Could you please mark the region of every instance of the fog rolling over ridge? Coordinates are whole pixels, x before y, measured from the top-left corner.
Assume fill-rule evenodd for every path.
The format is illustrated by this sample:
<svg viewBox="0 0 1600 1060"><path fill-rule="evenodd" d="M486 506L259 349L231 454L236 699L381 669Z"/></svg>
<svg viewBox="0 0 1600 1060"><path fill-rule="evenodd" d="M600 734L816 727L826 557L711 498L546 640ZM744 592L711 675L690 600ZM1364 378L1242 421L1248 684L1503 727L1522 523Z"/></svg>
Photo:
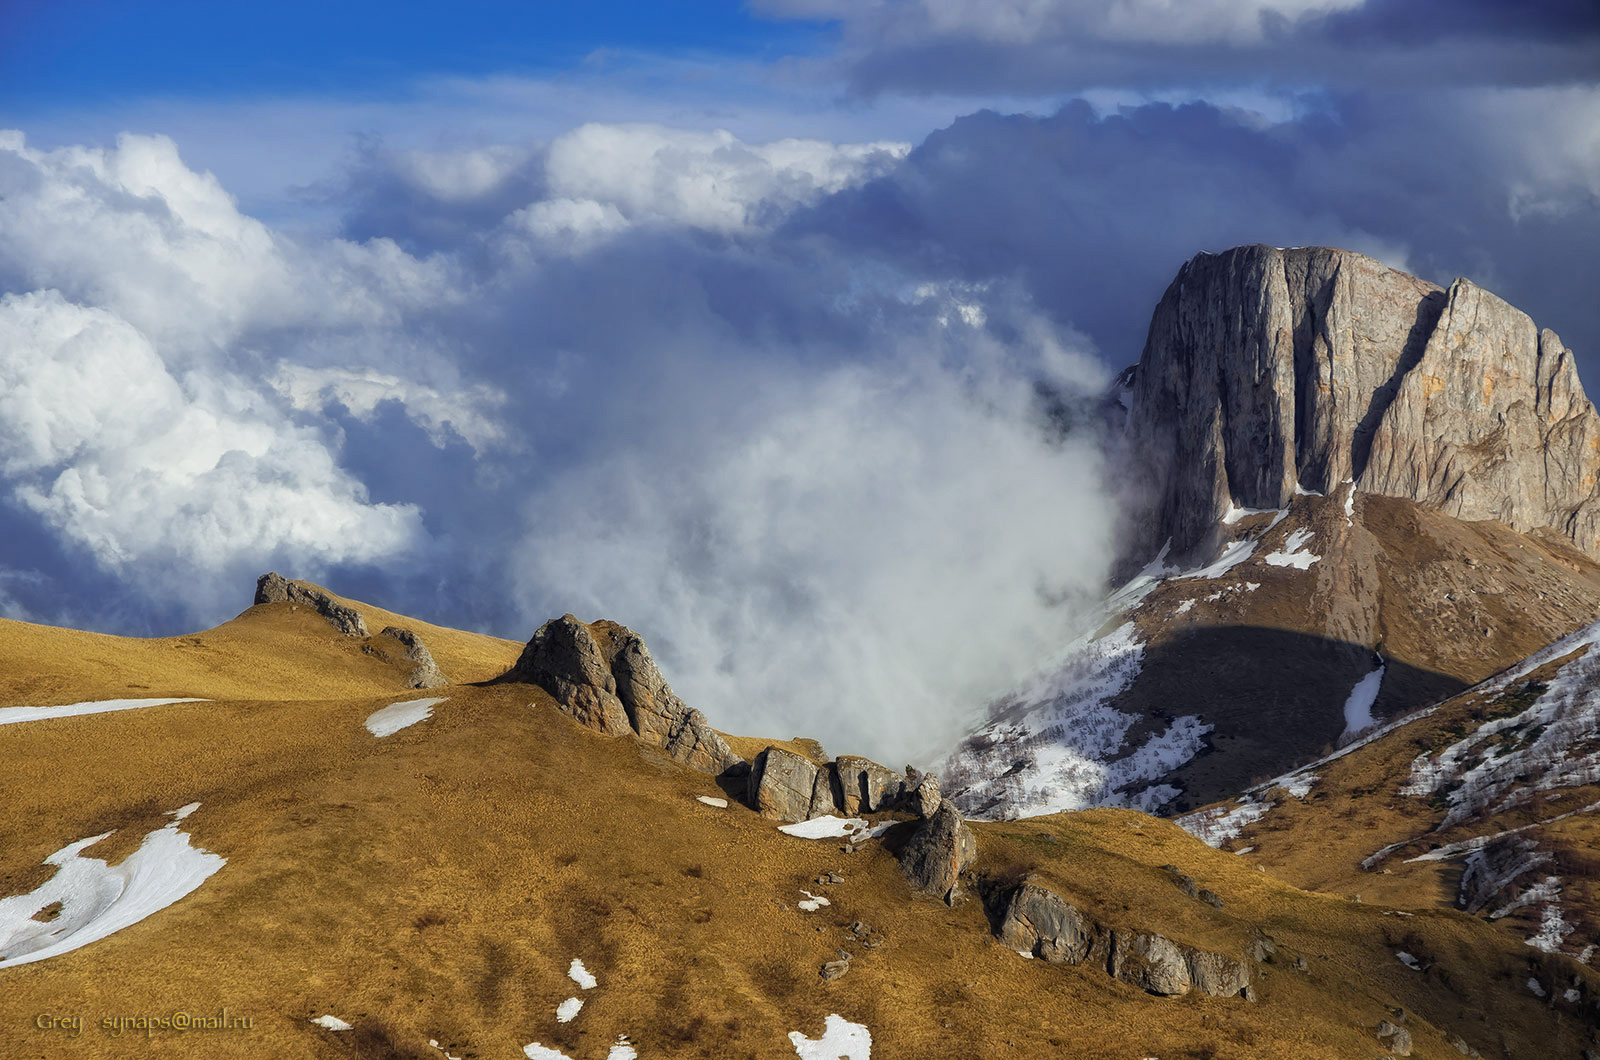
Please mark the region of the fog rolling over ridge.
<svg viewBox="0 0 1600 1060"><path fill-rule="evenodd" d="M1114 508L1107 496L1094 418L1065 429L1049 420L1034 383L1047 374L1055 387L1085 392L1105 381L1095 362L1054 350L1030 371L983 344L965 363L911 342L882 365L842 367L819 377L776 380L737 424L725 429L703 428L660 449L640 447L564 478L530 515L535 524L516 566L530 593L568 601L581 616L613 616L645 635L678 693L726 730L777 737L820 738L831 753L863 753L899 767L910 760L924 768L972 723L987 702L1029 674L1083 622L1111 570Z"/></svg>

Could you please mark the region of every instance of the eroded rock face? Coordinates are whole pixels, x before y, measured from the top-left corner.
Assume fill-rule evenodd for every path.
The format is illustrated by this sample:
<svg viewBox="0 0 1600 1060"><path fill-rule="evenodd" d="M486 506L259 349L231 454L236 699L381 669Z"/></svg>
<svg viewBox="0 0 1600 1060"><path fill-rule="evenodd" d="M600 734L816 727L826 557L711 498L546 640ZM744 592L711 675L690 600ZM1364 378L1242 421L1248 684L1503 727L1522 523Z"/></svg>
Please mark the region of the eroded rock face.
<svg viewBox="0 0 1600 1060"><path fill-rule="evenodd" d="M611 672L615 679L615 689L638 736L662 748L674 759L703 772L717 775L743 764L742 760L710 725L701 712L684 704L666 682L641 638L626 627L616 626L611 633Z"/></svg>
<svg viewBox="0 0 1600 1060"><path fill-rule="evenodd" d="M806 758L781 748L770 747L757 756L750 775L748 801L762 816L790 823L809 819L818 779L818 767Z"/></svg>
<svg viewBox="0 0 1600 1060"><path fill-rule="evenodd" d="M1149 931L1110 929L1094 920L1056 892L1029 878L1011 892L997 934L1002 944L1053 963L1080 964L1087 962L1101 966L1112 976L1148 992L1163 996L1179 996L1194 990L1215 997L1251 997L1251 966L1244 960L1189 947Z"/></svg>
<svg viewBox="0 0 1600 1060"><path fill-rule="evenodd" d="M588 627L570 614L546 622L536 631L513 668L503 678L536 684L548 691L565 712L586 726L608 734L621 735L632 731L625 709L616 694L616 682L604 653Z"/></svg>
<svg viewBox="0 0 1600 1060"><path fill-rule="evenodd" d="M287 602L316 609L339 633L354 637L368 637L369 632L361 614L353 608L338 602L326 591L312 584L286 579L275 572L269 572L258 579L254 601L256 605L277 602Z"/></svg>
<svg viewBox="0 0 1600 1060"><path fill-rule="evenodd" d="M441 687L449 683L424 643L412 630L391 626L382 630L379 635L396 641L400 645L402 658L412 665L407 679L407 688L420 689Z"/></svg>
<svg viewBox="0 0 1600 1060"><path fill-rule="evenodd" d="M1155 311L1145 349L1134 374L1127 432L1139 465L1150 472L1148 505L1135 526L1136 550L1145 557L1170 539L1175 557L1208 547L1218 519L1232 507L1282 509L1298 487L1325 493L1349 479L1362 491L1413 500L1462 519L1497 519L1523 531L1545 526L1563 534L1589 555L1600 556L1600 419L1584 394L1571 353L1551 330L1540 332L1525 314L1464 279L1444 290L1360 255L1335 249L1252 246L1195 257L1182 268Z"/></svg>
<svg viewBox="0 0 1600 1060"><path fill-rule="evenodd" d="M917 889L953 904L958 894L959 875L977 858L977 846L975 838L953 803L942 799L937 810L927 817L902 850L899 859L902 871Z"/></svg>
<svg viewBox="0 0 1600 1060"><path fill-rule="evenodd" d="M906 779L904 775L861 756L843 755L838 757L834 765L840 786L842 810L846 816L883 811L897 806L906 794Z"/></svg>

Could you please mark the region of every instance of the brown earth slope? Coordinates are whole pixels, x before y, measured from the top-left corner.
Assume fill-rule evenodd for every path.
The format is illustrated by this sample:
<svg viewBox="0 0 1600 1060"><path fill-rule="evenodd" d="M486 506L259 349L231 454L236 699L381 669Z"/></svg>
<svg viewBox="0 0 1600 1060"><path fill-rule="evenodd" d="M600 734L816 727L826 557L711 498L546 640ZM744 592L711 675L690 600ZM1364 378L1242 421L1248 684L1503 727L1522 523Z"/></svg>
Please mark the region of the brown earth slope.
<svg viewBox="0 0 1600 1060"><path fill-rule="evenodd" d="M1420 1056L1445 1055L1458 1039L1487 1056L1574 1057L1594 1042L1596 976L1567 958L1535 952L1473 917L1447 910L1396 911L1296 888L1155 818L1110 810L975 827L980 853L970 893L991 896L1031 872L1111 926L1137 928L1242 958L1270 939L1255 970L1257 999L1152 996L1093 968L1027 960L994 940L989 909L977 898L952 907L913 894L887 846L869 840L859 852L786 835L735 800L716 808L697 797L727 798L714 782L637 740L608 738L573 723L540 688L512 683L441 688L431 717L379 739L362 726L372 711L418 694L313 613L268 604L193 639L211 651L8 624L0 628L0 703L70 702L103 696L210 695L211 701L0 725L0 896L25 895L51 875L44 858L75 840L112 831L84 853L118 863L181 805L200 804L180 825L196 844L228 860L181 900L81 949L0 971L0 1017L6 1057L517 1057L534 1041L578 1060L606 1057L623 1034L642 1057L796 1056L790 1032L818 1038L830 1013L870 1028L873 1057L1373 1057L1386 1049L1373 1032L1382 1019L1404 1026ZM396 619L423 634L447 673L484 678L514 661L518 646ZM223 1009L249 1028L111 1033L103 1020ZM1578 991L1578 1000L1539 1001L1522 985L1527 978ZM1219 896L1220 907L1195 901L1173 884L1180 872ZM854 956L848 973L829 982L818 971L843 948ZM599 982L585 990L566 975L577 957ZM570 1023L556 1020L557 1005L574 996L585 1003ZM799 908L802 888L831 901L811 913ZM310 1022L327 1014L355 1025L340 1032ZM82 1018L76 1039L48 1017ZM1396 950L1418 956L1426 971L1400 964Z"/></svg>

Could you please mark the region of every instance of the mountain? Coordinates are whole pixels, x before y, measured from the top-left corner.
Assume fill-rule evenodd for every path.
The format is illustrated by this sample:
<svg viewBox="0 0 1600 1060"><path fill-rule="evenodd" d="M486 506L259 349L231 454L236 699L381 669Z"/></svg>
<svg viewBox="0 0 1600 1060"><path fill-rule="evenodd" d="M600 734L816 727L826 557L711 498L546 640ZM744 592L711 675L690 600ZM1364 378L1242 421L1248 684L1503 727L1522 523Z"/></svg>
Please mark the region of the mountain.
<svg viewBox="0 0 1600 1060"><path fill-rule="evenodd" d="M1377 723L1453 696L1600 616L1600 576L1593 525L1600 422L1558 337L1465 279L1444 290L1345 250L1244 247L1186 263L1156 308L1140 363L1122 377L1126 402L1119 436L1130 497L1128 579L1080 640L1043 664L1036 680L999 701L939 770L956 803L968 814L1002 819L1103 804L1176 814L1236 793L1324 754Z"/></svg>
<svg viewBox="0 0 1600 1060"><path fill-rule="evenodd" d="M1158 818L1111 809L1009 822L963 822L931 777L898 774L847 755L828 761L814 742L721 734L674 695L640 638L618 623L552 619L521 644L438 627L303 583L265 577L249 610L214 630L146 642L0 620L0 804L21 810L0 815L0 1007L9 1057L531 1058L774 1057L937 1060L970 1056L1367 1057L1378 1055L1580 1056L1595 1036L1600 977L1565 957L1528 947L1496 926L1414 894L1390 904L1299 888ZM419 644L451 684L413 689Z"/></svg>

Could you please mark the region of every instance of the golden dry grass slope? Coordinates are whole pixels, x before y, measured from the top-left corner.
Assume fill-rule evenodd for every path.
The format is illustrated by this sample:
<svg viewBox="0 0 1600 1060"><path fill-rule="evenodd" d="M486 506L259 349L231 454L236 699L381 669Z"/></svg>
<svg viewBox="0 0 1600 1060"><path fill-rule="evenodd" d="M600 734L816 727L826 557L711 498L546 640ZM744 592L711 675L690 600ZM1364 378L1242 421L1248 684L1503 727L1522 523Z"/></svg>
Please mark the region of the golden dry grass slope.
<svg viewBox="0 0 1600 1060"><path fill-rule="evenodd" d="M1387 906L1297 887L1166 822L1127 811L1098 811L976 826L980 854L968 893L993 896L1030 871L1104 922L1243 957L1264 936L1277 952L1256 968L1257 1000L1151 996L1094 968L1026 959L994 941L990 909L977 896L953 907L914 894L885 845L791 838L732 798L724 809L698 801L729 794L641 742L581 729L534 686L458 684L435 690L432 716L379 739L362 724L376 709L421 695L404 690L400 670L339 635L313 612L275 603L194 637L139 641L9 623L0 626L0 704L45 705L111 697L199 696L209 700L0 726L0 897L28 894L52 876L46 857L76 840L112 832L83 853L120 863L179 806L200 804L180 828L227 863L182 899L107 937L43 961L0 968L0 1057L517 1058L534 1041L575 1060L607 1059L623 1034L642 1057L795 1057L790 1032L819 1037L830 1013L869 1028L877 1060L989 1057L1371 1059L1386 1052L1372 1030L1383 1019L1404 1023L1418 1056L1455 1055L1455 1040L1488 1056L1579 1058L1594 1042L1595 973L1563 957L1536 952L1481 920L1398 891ZM452 679L482 681L512 664L519 645L432 627L357 603L374 629L394 621L418 630ZM225 1009L249 1028L111 1033L103 1020ZM1533 997L1527 978L1581 989L1581 1003ZM1221 897L1220 909L1182 893L1168 864ZM854 955L849 972L829 982L818 973L843 948ZM598 981L586 990L567 976L576 957ZM574 1019L559 1022L557 1007L574 996L584 1003ZM802 889L830 900L813 912L800 908ZM340 1032L311 1022L328 1014L354 1025ZM1415 954L1426 970L1412 971L1395 952ZM81 1019L76 1037L50 1020ZM849 925L870 924L871 947Z"/></svg>

